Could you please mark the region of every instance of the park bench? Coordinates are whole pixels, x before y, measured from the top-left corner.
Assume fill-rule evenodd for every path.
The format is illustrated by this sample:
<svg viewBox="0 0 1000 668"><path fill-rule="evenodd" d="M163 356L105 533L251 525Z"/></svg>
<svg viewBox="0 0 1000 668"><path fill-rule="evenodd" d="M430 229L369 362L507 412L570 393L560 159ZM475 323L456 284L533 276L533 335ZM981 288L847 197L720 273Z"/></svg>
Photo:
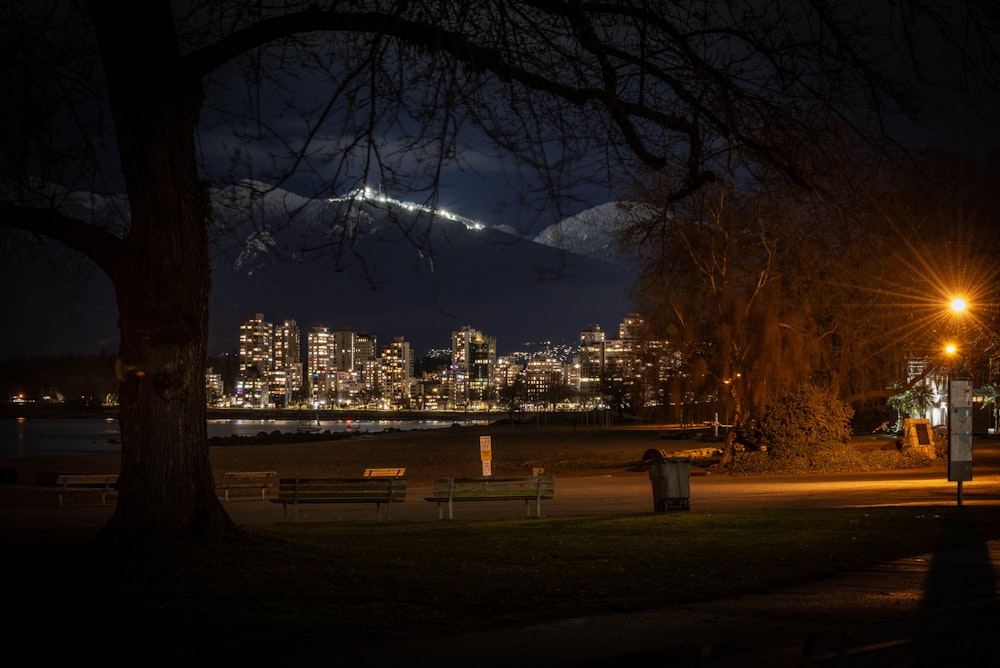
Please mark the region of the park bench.
<svg viewBox="0 0 1000 668"><path fill-rule="evenodd" d="M261 499L265 500L267 492L277 484L277 471L256 471L254 472L226 472L221 483L218 488L224 490L224 501L229 501L232 491L245 489L252 490L259 490Z"/></svg>
<svg viewBox="0 0 1000 668"><path fill-rule="evenodd" d="M381 477L369 476L360 478L283 478L279 480L277 497L270 501L282 504L287 519L288 506L292 507L294 520L298 519L298 506L304 504L373 503L377 505L377 518L381 520L381 505L386 505L386 519L391 518L391 504L405 501L407 481L402 477Z"/></svg>
<svg viewBox="0 0 1000 668"><path fill-rule="evenodd" d="M1000 627L1000 603L993 600L955 606L884 621L816 632L806 638L799 666L803 668L881 666L940 665L989 665L996 660L996 644Z"/></svg>
<svg viewBox="0 0 1000 668"><path fill-rule="evenodd" d="M106 505L107 497L117 493L118 474L59 474L55 480L55 490L58 494L59 505L64 506L64 496L71 493L90 494L100 494L102 505Z"/></svg>
<svg viewBox="0 0 1000 668"><path fill-rule="evenodd" d="M443 518L443 509L447 506L449 519L453 519L453 503L458 502L495 501L525 501L526 516L530 516L531 502L535 502L535 516L541 517L541 500L554 498L555 480L553 476L539 476L465 478L440 478L435 481L433 495L425 500L437 503L439 520Z"/></svg>

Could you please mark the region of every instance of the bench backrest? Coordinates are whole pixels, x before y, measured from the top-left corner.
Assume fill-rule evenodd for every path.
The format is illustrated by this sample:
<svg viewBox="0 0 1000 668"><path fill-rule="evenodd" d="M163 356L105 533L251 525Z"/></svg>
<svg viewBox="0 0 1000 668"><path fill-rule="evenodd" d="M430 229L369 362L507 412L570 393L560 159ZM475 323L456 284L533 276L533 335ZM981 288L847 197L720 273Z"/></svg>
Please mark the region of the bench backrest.
<svg viewBox="0 0 1000 668"><path fill-rule="evenodd" d="M554 498L555 486L555 476L528 476L524 477L455 478L440 478L435 481L433 497L447 499L452 496L457 497L515 497L549 499Z"/></svg>
<svg viewBox="0 0 1000 668"><path fill-rule="evenodd" d="M367 499L374 501L378 499L400 501L405 499L406 491L406 478L382 478L370 477L372 478L328 479L307 479L283 478L279 481L278 492L278 499L293 502L297 500L303 502L327 500L331 501Z"/></svg>
<svg viewBox="0 0 1000 668"><path fill-rule="evenodd" d="M55 485L62 487L112 487L117 484L118 474L65 474L57 476Z"/></svg>
<svg viewBox="0 0 1000 668"><path fill-rule="evenodd" d="M259 471L257 472L226 472L224 475L224 482L227 483L239 481L259 481L263 484L268 482L277 480L277 471Z"/></svg>

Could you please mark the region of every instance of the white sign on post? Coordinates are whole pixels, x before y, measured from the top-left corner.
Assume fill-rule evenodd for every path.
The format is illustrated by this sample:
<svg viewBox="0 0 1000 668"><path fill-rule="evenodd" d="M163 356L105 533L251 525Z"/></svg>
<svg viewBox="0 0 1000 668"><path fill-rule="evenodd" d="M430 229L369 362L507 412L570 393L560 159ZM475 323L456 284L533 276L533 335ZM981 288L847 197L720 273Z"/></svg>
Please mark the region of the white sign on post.
<svg viewBox="0 0 1000 668"><path fill-rule="evenodd" d="M480 452L482 464L483 477L490 477L492 474L492 459L491 436L480 436Z"/></svg>
<svg viewBox="0 0 1000 668"><path fill-rule="evenodd" d="M972 480L973 455L972 440L972 408L971 395L972 385L970 376L953 374L949 379L949 398L948 431L949 444L948 481L961 481Z"/></svg>

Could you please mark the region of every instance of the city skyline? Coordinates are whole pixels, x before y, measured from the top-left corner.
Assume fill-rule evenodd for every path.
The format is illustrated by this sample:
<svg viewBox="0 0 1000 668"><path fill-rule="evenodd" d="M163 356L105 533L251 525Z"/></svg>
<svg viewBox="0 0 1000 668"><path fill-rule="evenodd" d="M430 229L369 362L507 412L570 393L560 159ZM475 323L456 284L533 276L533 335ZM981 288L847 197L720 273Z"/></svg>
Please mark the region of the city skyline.
<svg viewBox="0 0 1000 668"><path fill-rule="evenodd" d="M274 324L260 311L241 324L238 353L238 371L230 389L220 374L209 369L206 381L210 405L249 407L310 407L376 405L382 408L467 408L480 409L502 400L505 393L517 391L525 401L554 403L572 396L600 400L600 389L608 381L657 387L660 375L672 366L668 342L649 340L646 319L634 312L621 319L615 337L606 335L599 325L591 325L579 331L574 355L560 358L548 350L523 355L498 353L496 337L468 325L452 332L448 360L415 374L415 359L409 343L400 335L383 344L373 335L344 328L332 330L324 325L303 329L291 318ZM646 362L655 359L652 376L639 383L639 359L644 356Z"/></svg>
<svg viewBox="0 0 1000 668"><path fill-rule="evenodd" d="M558 340L539 338L535 340L522 340L503 348L497 354L510 355L529 355L555 348L578 347L581 332L595 329L606 332L615 330L631 315L635 313L631 310L625 310L612 328L597 322L585 323L573 330L567 329L571 334ZM364 331L349 324L333 326L322 323L307 325L294 318L271 319L262 310L251 314L240 326L256 319L264 320L274 326L293 324L304 334L320 329L335 333L341 331L349 331L359 335L370 337L381 347L383 341L401 338L412 344L404 331L390 336L383 336L376 332ZM480 331L490 336L488 328L479 327L471 323L467 323L459 327L451 330L441 337L441 345L433 345L426 348L414 349L415 359L421 359L425 357L439 357L443 354L451 354L452 340L456 332L465 330ZM239 330L233 339L235 344L231 350L216 354L226 355L234 352L238 354L241 335ZM300 359L304 359L307 351L306 338L302 336L299 347ZM500 339L494 336L497 340L500 349Z"/></svg>

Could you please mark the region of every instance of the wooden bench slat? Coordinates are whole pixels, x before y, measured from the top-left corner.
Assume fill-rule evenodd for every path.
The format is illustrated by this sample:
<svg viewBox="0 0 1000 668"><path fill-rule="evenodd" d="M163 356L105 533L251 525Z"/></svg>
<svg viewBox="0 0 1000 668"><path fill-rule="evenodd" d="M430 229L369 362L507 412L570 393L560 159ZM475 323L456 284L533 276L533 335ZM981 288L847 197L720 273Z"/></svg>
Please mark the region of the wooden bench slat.
<svg viewBox="0 0 1000 668"><path fill-rule="evenodd" d="M118 478L118 474L62 474L56 477L56 485L61 486L94 486L101 487L116 483Z"/></svg>
<svg viewBox="0 0 1000 668"><path fill-rule="evenodd" d="M224 491L224 501L230 501L230 490L243 489L259 489L262 500L265 500L267 491L275 486L278 480L276 471L249 471L245 472L225 472L222 482L218 487Z"/></svg>

